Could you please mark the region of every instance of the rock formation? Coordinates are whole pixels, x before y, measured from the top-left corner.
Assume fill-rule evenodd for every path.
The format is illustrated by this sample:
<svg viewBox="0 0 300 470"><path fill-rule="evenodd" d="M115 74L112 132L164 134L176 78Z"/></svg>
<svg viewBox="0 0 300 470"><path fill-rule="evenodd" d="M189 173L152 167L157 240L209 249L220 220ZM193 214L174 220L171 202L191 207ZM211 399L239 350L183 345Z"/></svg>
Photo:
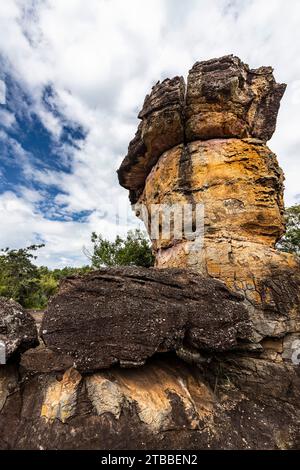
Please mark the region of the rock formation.
<svg viewBox="0 0 300 470"><path fill-rule="evenodd" d="M0 339L5 351L5 359L7 360L21 352L38 345L38 335L36 326L34 321L30 314L25 311L19 304L12 300L0 297Z"/></svg>
<svg viewBox="0 0 300 470"><path fill-rule="evenodd" d="M283 174L274 155L265 143L274 133L280 101L286 87L276 83L271 68L267 67L251 70L236 57L226 56L219 59L196 63L189 73L186 88L182 77L164 81L155 85L150 95L146 97L143 108L139 115L142 121L137 134L118 172L120 183L130 191L130 198L139 214L141 206L146 207L150 219L153 205L203 205L204 215L203 246L195 250L195 242L184 236L177 240L171 230L169 237L161 236L153 240L153 247L156 257L156 266L160 268L171 267L193 268L204 275L222 280L231 288L245 296L252 324L251 349L260 347L264 338L281 338L286 335L297 335L300 330L299 316L293 313L299 308L300 297L299 288L300 284L299 261L294 256L276 251L275 244L284 233ZM166 111L169 117L163 130L161 119ZM168 140L162 140L162 133L167 132Z"/></svg>
<svg viewBox="0 0 300 470"><path fill-rule="evenodd" d="M89 372L119 364L123 367L136 367L142 365L157 352L177 351L179 355L193 348L197 357L198 351L211 353L230 350L238 346L239 341L245 340L249 334L248 313L241 301L243 297L230 291L220 282L183 270L176 269L160 270L128 267L124 268L104 269L88 275L84 279L78 278L67 279L62 283L60 291L51 301L42 324L42 335L46 346L56 353L62 353L72 358L75 366L81 372ZM89 328L85 327L89 311Z"/></svg>
<svg viewBox="0 0 300 470"><path fill-rule="evenodd" d="M0 449L298 449L300 445L300 274L298 258L275 250L276 242L284 232L283 205L283 175L275 156L265 144L275 130L278 109L285 86L276 84L270 67L251 70L236 57L227 56L195 64L188 76L187 87L182 78L168 79L154 86L139 115L141 123L118 172L120 183L129 190L136 212L143 217L142 206L151 214L151 206L159 204L198 207L204 207L204 228L200 245L186 234L180 239L175 237L175 215L169 236L152 239L157 266L152 269L131 267L102 269L84 276L69 277L62 282L58 294L51 299L40 328L40 344L24 341L23 326L9 334L22 339L17 345L18 353L12 354L6 366L0 366ZM0 335L7 335L7 321L1 322L7 316L0 301ZM22 310L14 303L14 310Z"/></svg>
<svg viewBox="0 0 300 470"><path fill-rule="evenodd" d="M136 202L145 184L146 178L163 153L179 144L185 145L198 140L233 138L250 138L259 139L265 142L270 139L275 129L277 114L282 96L285 90L286 85L276 83L273 76L273 71L271 67L261 67L257 69L250 69L235 56L227 56L203 62L197 62L189 72L187 86L181 76L159 82L153 87L151 94L146 96L142 111L138 114L141 121L135 137L129 145L128 152L118 172L120 184L130 190L131 202Z"/></svg>

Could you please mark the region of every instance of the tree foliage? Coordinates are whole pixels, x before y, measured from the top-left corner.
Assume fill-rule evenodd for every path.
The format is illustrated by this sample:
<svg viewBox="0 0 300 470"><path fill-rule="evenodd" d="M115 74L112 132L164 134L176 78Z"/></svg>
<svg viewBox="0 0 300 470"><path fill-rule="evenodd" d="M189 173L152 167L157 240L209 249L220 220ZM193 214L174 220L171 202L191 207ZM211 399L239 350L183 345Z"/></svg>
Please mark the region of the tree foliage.
<svg viewBox="0 0 300 470"><path fill-rule="evenodd" d="M12 298L21 304L26 307L35 302L39 289L39 278L40 280L39 269L31 262L37 257L33 253L45 245L32 245L28 247L20 249L12 249L6 248L1 250L0 261L0 295L7 297Z"/></svg>
<svg viewBox="0 0 300 470"><path fill-rule="evenodd" d="M142 231L138 229L134 231L129 231L125 239L124 239L119 236L112 242L93 232L91 238L93 245L93 253L91 257L92 266L95 268L106 266L138 266L149 267L154 265L154 257L152 253L150 243Z"/></svg>
<svg viewBox="0 0 300 470"><path fill-rule="evenodd" d="M51 270L44 266L39 267L34 264L36 257L35 252L45 246L44 245L32 245L26 248L16 249L5 248L0 251L0 296L14 299L26 308L39 309L45 308L50 297L56 292L60 279L69 275L73 274L86 272L91 267L76 268L66 267L62 269Z"/></svg>
<svg viewBox="0 0 300 470"><path fill-rule="evenodd" d="M300 256L300 203L287 209L285 214L286 220L286 232L278 244L278 248L282 251L287 252L294 253Z"/></svg>
<svg viewBox="0 0 300 470"><path fill-rule="evenodd" d="M37 309L42 309L46 307L49 299L57 290L60 280L67 276L75 274L83 274L93 269L103 266L130 265L143 266L147 267L152 266L154 261L149 242L141 231L137 230L134 232L129 232L124 240L118 236L114 242L103 239L101 235L92 234L93 249L93 253L91 257L92 267L88 266L84 266L79 268L69 267L51 270L44 266L39 267L34 264L37 250L41 249L45 245L32 245L25 248L17 249L13 249L7 248L0 250L0 296L14 299L26 308Z"/></svg>

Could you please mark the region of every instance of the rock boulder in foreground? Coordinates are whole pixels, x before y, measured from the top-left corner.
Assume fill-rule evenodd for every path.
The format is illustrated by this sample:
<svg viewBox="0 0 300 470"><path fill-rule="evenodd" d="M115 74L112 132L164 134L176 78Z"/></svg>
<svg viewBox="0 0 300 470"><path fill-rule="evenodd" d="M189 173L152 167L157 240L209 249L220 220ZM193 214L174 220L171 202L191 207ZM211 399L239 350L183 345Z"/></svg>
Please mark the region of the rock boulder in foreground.
<svg viewBox="0 0 300 470"><path fill-rule="evenodd" d="M224 351L237 347L240 341L245 341L249 334L248 314L242 302L243 297L232 292L222 283L185 270L175 269L161 270L129 267L103 269L87 275L67 278L62 284L59 292L50 302L42 324L42 336L47 347L58 353L72 358L76 367L81 371L97 370L119 364L124 367L140 366L157 352L177 351L180 355L186 350L194 350L196 355L202 352L210 353Z"/></svg>
<svg viewBox="0 0 300 470"><path fill-rule="evenodd" d="M30 348L35 347L38 343L38 338L36 325L31 315L16 302L2 297L0 297L0 337L1 345L5 344L5 350L6 360L7 360L16 353L23 352Z"/></svg>

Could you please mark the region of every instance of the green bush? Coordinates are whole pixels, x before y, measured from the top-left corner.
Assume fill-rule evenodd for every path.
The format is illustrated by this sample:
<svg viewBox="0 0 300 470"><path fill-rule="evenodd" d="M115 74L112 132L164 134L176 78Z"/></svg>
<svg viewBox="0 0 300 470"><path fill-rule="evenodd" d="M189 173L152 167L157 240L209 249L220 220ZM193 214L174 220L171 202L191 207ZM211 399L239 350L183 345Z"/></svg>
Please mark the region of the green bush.
<svg viewBox="0 0 300 470"><path fill-rule="evenodd" d="M60 279L69 275L86 272L92 268L88 266L81 268L76 268L66 267L62 269L49 270L47 267L36 267L33 262L37 257L33 253L45 245L33 245L26 248L16 250L8 248L1 250L0 259L0 296L11 298L20 303L23 307L33 309L42 309L46 307L49 299L56 291L58 287Z"/></svg>
<svg viewBox="0 0 300 470"><path fill-rule="evenodd" d="M97 268L104 266L136 266L151 267L154 263L154 258L149 241L143 232L137 229L134 231L129 231L125 239L117 236L114 242L101 238L103 237L93 232L91 239L93 243L93 253L91 257L92 267Z"/></svg>
<svg viewBox="0 0 300 470"><path fill-rule="evenodd" d="M294 253L300 257L300 203L287 209L285 213L286 223L286 233L278 243L277 247L282 251L287 252Z"/></svg>
<svg viewBox="0 0 300 470"><path fill-rule="evenodd" d="M91 257L92 267L88 266L84 266L79 268L69 267L51 270L45 266L37 267L33 261L38 257L34 254L38 249L43 248L44 244L38 245L32 245L26 248L18 249L5 248L0 251L0 296L14 299L26 308L33 309L42 309L46 307L49 299L57 290L60 280L67 276L75 274L84 274L93 269L103 266L130 265L143 266L147 267L152 266L154 261L149 242L141 231L137 230L128 234L125 240L119 237L113 242L103 239L100 235L92 234L93 250Z"/></svg>

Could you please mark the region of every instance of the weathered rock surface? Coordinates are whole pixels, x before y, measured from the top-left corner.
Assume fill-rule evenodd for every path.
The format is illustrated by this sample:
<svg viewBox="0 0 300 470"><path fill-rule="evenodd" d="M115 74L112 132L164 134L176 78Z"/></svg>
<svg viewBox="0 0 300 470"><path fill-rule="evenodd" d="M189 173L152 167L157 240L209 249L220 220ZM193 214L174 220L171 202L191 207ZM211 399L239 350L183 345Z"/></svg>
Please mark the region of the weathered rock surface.
<svg viewBox="0 0 300 470"><path fill-rule="evenodd" d="M10 359L15 354L24 351L37 345L38 341L37 329L33 318L15 301L0 297L0 340L5 346L5 350L6 360Z"/></svg>
<svg viewBox="0 0 300 470"><path fill-rule="evenodd" d="M186 108L186 130L187 140L233 137L239 138L252 137L260 139L265 142L271 138L275 130L278 110L286 85L276 83L273 76L273 69L269 67L261 67L257 69L251 69L237 57L231 56L225 56L220 58L202 62L197 62L189 72L187 87Z"/></svg>
<svg viewBox="0 0 300 470"><path fill-rule="evenodd" d="M146 176L157 161L160 156L163 152L180 143L184 140L184 131L183 114L185 94L185 85L182 77L176 77L171 80L166 78L162 83L158 82L153 88L151 94L146 96L143 108L139 114L142 121L133 140L129 143L128 153L123 162L119 174L120 183L130 189L135 189L139 190L144 184Z"/></svg>
<svg viewBox="0 0 300 470"><path fill-rule="evenodd" d="M137 212L142 204L150 213L153 205L190 205L204 204L204 227L202 245L198 250L195 243L184 236L178 241L170 231L170 237L163 237L153 240L153 247L156 257L156 266L161 268L182 266L195 269L204 275L222 280L232 289L242 293L249 303L249 314L252 324L253 342L258 343L265 337L276 337L289 333L300 333L300 262L292 255L280 252L275 249L275 244L284 232L283 201L283 175L275 155L260 141L249 139L214 139L203 142L197 141L187 145L183 159L184 145L179 145L164 153L149 174L143 191L136 206ZM279 292L287 308L277 308L274 298L275 292ZM278 277L276 289L266 288L272 277ZM293 307L286 311L292 297L294 301ZM289 293L290 288L295 292L293 297ZM288 280L281 283L280 278Z"/></svg>
<svg viewBox="0 0 300 470"><path fill-rule="evenodd" d="M270 139L275 129L279 105L286 86L275 82L272 67L261 67L257 69L251 69L238 58L231 55L216 59L196 63L190 71L186 86L182 77L177 77L159 82L152 88L151 94L147 96L138 118L142 120L135 137L129 145L128 153L118 171L119 180L121 185L130 190L130 197L133 204L137 201L146 181L147 176L162 154L179 144L187 144L196 140L205 140L215 138L256 138L264 142Z"/></svg>
<svg viewBox="0 0 300 470"><path fill-rule="evenodd" d="M280 99L286 86L276 84L270 67L251 70L236 57L228 56L222 58L196 63L189 73L183 116L184 128L184 139L161 154L149 173L145 174L144 185L137 190L135 184L127 186L132 191L136 214L145 220L152 242L158 268L176 267L193 268L205 276L223 280L228 287L245 296L252 328L252 335L248 345L251 349L261 347L261 342L265 337L278 338L287 335L294 335L300 338L300 268L299 261L292 255L279 252L274 247L284 232L283 175L275 154L264 144L274 132ZM154 207L180 207L183 211L189 204L195 215L196 207L203 206L203 229L199 237L193 240L185 233L179 239L175 233L175 225L180 226L178 213L170 216L174 228L167 234L159 225L159 235L151 233ZM135 176L135 164L127 168L126 178ZM278 307L275 295L282 297L285 308ZM272 288L268 287L272 279L277 279ZM290 298L290 289L295 294ZM120 173L124 170L121 164Z"/></svg>
<svg viewBox="0 0 300 470"><path fill-rule="evenodd" d="M283 175L275 156L265 144L274 131L279 104L285 86L276 84L269 66L251 70L236 57L228 56L196 64L190 72L186 91L182 77L157 84L146 98L140 115L141 123L119 172L120 183L130 190L130 197L141 217L141 206L149 210L152 204L204 206L204 228L201 243L186 236L176 240L173 228L168 236L153 240L157 268L167 269L113 268L66 279L51 302L42 322L41 333L45 342L23 353L20 362L18 355L13 355L9 364L0 368L0 449L300 449L300 273L299 258L275 250L275 244L284 231L283 208Z"/></svg>
<svg viewBox="0 0 300 470"><path fill-rule="evenodd" d="M242 302L243 297L233 293L223 284L194 273L178 269L160 270L128 267L103 269L82 277L69 277L62 283L59 293L51 299L42 323L42 336L46 346L54 352L71 357L77 369L84 372L109 367L116 364L126 367L139 366L157 352L168 351L176 351L183 355L185 350L194 349L196 358L198 352L209 352L224 351L237 347L240 341L245 341L250 335L247 312ZM30 359L27 353L26 360Z"/></svg>
<svg viewBox="0 0 300 470"><path fill-rule="evenodd" d="M201 371L196 365L188 365L173 356L152 359L149 363L137 369L125 369L115 368L90 374L81 374L73 367L60 374L52 372L21 376L21 382L17 381L18 370L7 366L4 371L0 369L0 449L7 449L214 449L296 449L300 447L299 368L275 364L260 358L245 358L235 355L226 359L224 352L220 358L216 358Z"/></svg>
<svg viewBox="0 0 300 470"><path fill-rule="evenodd" d="M185 146L179 145L164 153L153 168L146 181L144 190L139 199L139 203L145 204L150 212L152 204L204 204L204 216L205 240L227 239L259 243L268 246L273 247L284 231L283 206L283 174L278 164L275 154L260 141L253 139L214 139L206 141L197 141ZM154 241L154 250L164 249L174 245L173 238ZM159 252L157 261L159 265Z"/></svg>

